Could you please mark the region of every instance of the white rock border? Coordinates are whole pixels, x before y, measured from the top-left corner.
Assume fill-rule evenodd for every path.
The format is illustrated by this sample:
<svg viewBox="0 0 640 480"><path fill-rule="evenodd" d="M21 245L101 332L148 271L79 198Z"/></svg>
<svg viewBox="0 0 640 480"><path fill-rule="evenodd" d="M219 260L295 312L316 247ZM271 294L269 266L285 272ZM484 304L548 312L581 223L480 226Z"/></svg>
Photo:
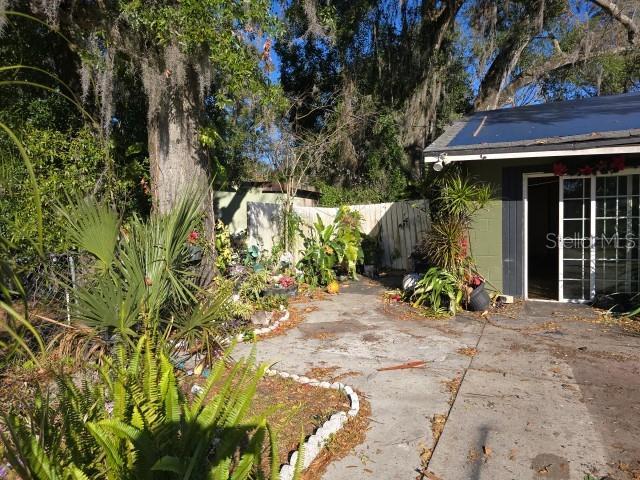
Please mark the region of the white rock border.
<svg viewBox="0 0 640 480"><path fill-rule="evenodd" d="M358 394L349 386L339 382L332 383L269 368L264 372L268 377L279 376L285 379L290 379L299 383L317 387L338 390L346 395L350 403L350 408L347 412L341 411L334 414L310 436L306 440L303 445L304 457L302 467L304 471L320 453L332 435L341 430L350 417L354 417L359 413L360 407ZM280 467L280 480L292 480L300 451L296 450L291 455L288 462ZM253 330L253 335L258 336L271 332L290 318L290 311L286 309L283 317L266 327ZM195 394L203 392L199 385L194 385L191 391ZM247 334L237 334L236 340L243 343Z"/></svg>
<svg viewBox="0 0 640 480"><path fill-rule="evenodd" d="M283 309L284 313L282 317L267 327L256 329L249 331L256 337L266 334L276 329L283 323L289 320L290 316L290 311L287 309ZM197 354L184 360L181 367L187 374L189 376L193 375L195 366L197 365L202 358ZM247 332L243 333L239 333L233 337L234 336L227 337L222 340L222 345L230 345L234 338L236 342L242 343L252 341L252 338L247 338ZM193 367L189 368L186 367L186 363L195 358Z"/></svg>
<svg viewBox="0 0 640 480"><path fill-rule="evenodd" d="M350 403L350 408L347 412L341 411L334 414L321 426L311 435L307 438L303 445L304 457L302 465L303 469L308 468L313 461L319 454L330 438L334 434L341 430L350 417L355 417L360 410L360 406L358 394L349 386L339 382L332 383L294 374L269 368L265 372L267 376L280 376L281 378L290 379L299 383L317 387L338 390L345 394L348 398ZM280 472L280 480L291 480L294 474L295 468L300 452L297 450L289 457L289 463L282 465Z"/></svg>
<svg viewBox="0 0 640 480"><path fill-rule="evenodd" d="M290 316L290 312L288 309L284 309L284 315L278 320L277 320L267 327L255 329L252 332L254 336L258 336L263 335L269 333L279 327L283 323L289 320ZM241 342L246 341L246 333L240 333L236 335L236 341Z"/></svg>

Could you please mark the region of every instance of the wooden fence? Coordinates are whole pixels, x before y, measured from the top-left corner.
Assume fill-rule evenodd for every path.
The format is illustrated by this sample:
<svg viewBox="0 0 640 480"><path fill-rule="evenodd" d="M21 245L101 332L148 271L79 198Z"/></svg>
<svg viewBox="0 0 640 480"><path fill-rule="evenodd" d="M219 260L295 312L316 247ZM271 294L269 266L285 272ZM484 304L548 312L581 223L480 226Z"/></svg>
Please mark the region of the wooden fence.
<svg viewBox="0 0 640 480"><path fill-rule="evenodd" d="M409 257L430 225L427 200L415 200L390 203L349 206L354 210L360 212L363 218L362 227L363 232L379 239L382 251L381 265L385 267L401 270L410 270L411 266ZM247 219L249 243L269 251L278 240L278 224L281 213L281 204L249 202L247 206ZM294 210L309 229L319 215L325 225L332 222L337 213L337 208L294 206ZM302 247L301 237L292 251L297 258Z"/></svg>

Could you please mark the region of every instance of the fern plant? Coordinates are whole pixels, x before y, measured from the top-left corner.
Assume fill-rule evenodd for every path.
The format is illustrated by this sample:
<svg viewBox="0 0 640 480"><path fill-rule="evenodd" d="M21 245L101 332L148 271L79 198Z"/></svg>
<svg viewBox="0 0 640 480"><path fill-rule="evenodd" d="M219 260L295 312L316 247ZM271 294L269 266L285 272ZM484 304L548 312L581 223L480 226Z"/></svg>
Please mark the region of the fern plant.
<svg viewBox="0 0 640 480"><path fill-rule="evenodd" d="M99 370L103 385L84 383L78 387L69 376L59 376L55 400L45 394L41 394L30 411L9 413L1 417L4 424L0 430L6 459L22 479L143 479L176 478L234 480L265 477L260 467L264 455L269 455L271 480L277 480L279 467L277 446L267 422L268 412L251 418L248 414L258 384L266 369L265 365L255 366L253 355L236 363L228 370L224 358L219 359L199 394L191 400L179 387L175 372L168 355L147 334L139 339L135 350L119 348L115 358Z"/></svg>

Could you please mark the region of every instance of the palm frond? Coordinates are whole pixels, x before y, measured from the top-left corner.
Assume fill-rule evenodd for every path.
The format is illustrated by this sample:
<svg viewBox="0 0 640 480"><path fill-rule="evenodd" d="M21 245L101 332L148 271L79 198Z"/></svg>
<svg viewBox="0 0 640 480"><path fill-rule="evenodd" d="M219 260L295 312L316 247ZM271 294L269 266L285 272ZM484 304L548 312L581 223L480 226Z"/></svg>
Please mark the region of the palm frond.
<svg viewBox="0 0 640 480"><path fill-rule="evenodd" d="M119 218L117 212L105 204L99 202L93 197L77 198L68 208L59 207L59 212L62 218L61 226L70 240L81 250L88 252L96 258L100 272L107 272L113 263L118 236Z"/></svg>

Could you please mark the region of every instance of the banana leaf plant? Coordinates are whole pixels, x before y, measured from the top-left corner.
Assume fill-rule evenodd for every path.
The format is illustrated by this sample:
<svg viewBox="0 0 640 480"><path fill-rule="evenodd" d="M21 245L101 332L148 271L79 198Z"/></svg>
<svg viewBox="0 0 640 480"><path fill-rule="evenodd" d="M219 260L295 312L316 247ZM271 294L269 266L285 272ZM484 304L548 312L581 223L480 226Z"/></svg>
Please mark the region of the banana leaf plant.
<svg viewBox="0 0 640 480"><path fill-rule="evenodd" d="M311 284L328 285L336 276L335 270L339 267L346 271L351 278L356 278L356 265L363 262L364 258L361 246L362 236L360 229L361 218L359 214L350 210L346 207L341 207L333 223L326 226L319 215L311 230L311 234L305 237L303 255L297 266L303 271L305 281Z"/></svg>
<svg viewBox="0 0 640 480"><path fill-rule="evenodd" d="M432 267L417 283L413 294L411 300L414 307L427 306L432 309L434 313L439 314L447 312L453 315L458 311L463 297L463 292L460 287L458 278L453 274L446 270L436 267Z"/></svg>

